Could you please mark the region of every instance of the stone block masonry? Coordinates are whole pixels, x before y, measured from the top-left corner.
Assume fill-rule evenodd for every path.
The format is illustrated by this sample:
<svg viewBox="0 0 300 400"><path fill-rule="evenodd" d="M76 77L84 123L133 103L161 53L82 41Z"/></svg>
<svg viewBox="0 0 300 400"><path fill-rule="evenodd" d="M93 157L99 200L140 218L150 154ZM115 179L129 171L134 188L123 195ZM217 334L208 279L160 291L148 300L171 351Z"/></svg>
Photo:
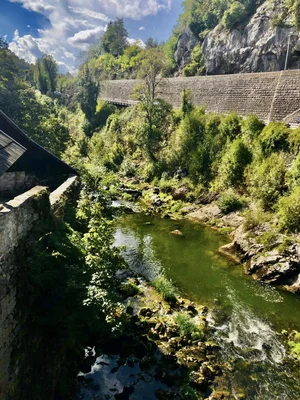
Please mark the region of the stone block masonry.
<svg viewBox="0 0 300 400"><path fill-rule="evenodd" d="M6 203L0 205L0 400L6 400L11 376L10 365L10 361L13 343L18 333L18 322L15 318L16 292L16 281L18 273L18 266L16 262L16 257L19 251L19 246L26 241L35 226L41 226L53 213L57 215L57 210L62 208L65 204L67 200L72 200L78 194L79 182L78 177L71 177L54 192L50 194L47 188L42 186L37 186Z"/></svg>
<svg viewBox="0 0 300 400"><path fill-rule="evenodd" d="M205 106L208 112L225 113L229 113L235 111L242 116L247 116L253 113L266 122L275 121L284 121L291 115L300 109L300 70L291 70L286 71L263 73L254 73L227 75L193 77L185 78L170 78L162 79L158 86L157 97L161 98L173 105L175 108L179 108L181 104L181 94L184 88L191 90L193 97L193 101L196 106ZM99 99L106 100L118 104L122 103L131 105L134 100L134 88L143 82L139 80L117 80L115 81L105 81L100 84L100 88Z"/></svg>

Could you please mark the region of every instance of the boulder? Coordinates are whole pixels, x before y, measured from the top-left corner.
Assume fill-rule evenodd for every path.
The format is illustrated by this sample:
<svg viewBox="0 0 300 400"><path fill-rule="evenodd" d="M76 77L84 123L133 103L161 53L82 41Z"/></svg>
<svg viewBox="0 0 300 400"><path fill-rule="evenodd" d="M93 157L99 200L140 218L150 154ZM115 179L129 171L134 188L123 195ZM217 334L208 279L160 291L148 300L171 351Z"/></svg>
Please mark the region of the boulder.
<svg viewBox="0 0 300 400"><path fill-rule="evenodd" d="M173 231L172 230L171 234L177 236L183 236L183 233L179 230L177 229Z"/></svg>

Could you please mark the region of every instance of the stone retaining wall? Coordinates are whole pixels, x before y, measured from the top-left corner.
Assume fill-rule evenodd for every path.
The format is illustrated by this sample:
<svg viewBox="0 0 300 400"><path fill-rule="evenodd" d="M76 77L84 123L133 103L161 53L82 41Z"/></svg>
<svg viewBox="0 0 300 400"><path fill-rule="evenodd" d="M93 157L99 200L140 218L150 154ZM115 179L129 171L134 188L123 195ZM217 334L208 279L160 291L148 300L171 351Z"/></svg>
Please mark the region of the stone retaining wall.
<svg viewBox="0 0 300 400"><path fill-rule="evenodd" d="M17 278L18 268L15 261L19 248L20 244L24 242L32 230L36 225L40 225L45 221L54 213L65 205L66 201L72 199L77 195L79 187L79 181L78 177L71 177L54 192L50 194L47 187L37 186L8 202L0 205L0 400L6 399L6 395L9 385L10 373L9 369L11 352L13 343L18 331L18 323L14 317L15 311L16 289L15 283Z"/></svg>
<svg viewBox="0 0 300 400"><path fill-rule="evenodd" d="M291 70L278 72L241 74L229 75L207 76L183 78L170 78L162 79L158 87L158 96L172 104L175 108L179 108L181 104L181 93L183 89L189 89L192 91L194 104L198 106L205 106L208 112L227 113L234 111L243 116L251 114L255 114L260 118L267 122L272 121L284 121L286 117L300 109L300 70ZM129 102L135 99L133 95L135 87L142 82L138 80L118 80L101 82L99 98L107 100L111 102Z"/></svg>

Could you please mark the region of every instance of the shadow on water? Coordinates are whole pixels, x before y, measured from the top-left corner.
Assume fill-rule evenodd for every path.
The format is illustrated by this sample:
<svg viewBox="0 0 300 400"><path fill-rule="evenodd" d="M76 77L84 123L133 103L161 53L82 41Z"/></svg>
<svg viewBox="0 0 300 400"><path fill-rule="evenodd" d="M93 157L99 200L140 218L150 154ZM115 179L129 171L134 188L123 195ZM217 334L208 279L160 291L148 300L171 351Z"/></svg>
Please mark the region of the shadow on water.
<svg viewBox="0 0 300 400"><path fill-rule="evenodd" d="M123 254L130 266L140 274L151 280L163 274L173 281L179 291L199 302L210 306L209 325L212 339L220 345L222 358L228 367L228 376L232 390L232 398L236 398L235 391L241 387L246 389L247 399L280 400L298 400L300 396L300 388L296 369L286 357L286 352L279 332L283 329L300 329L299 298L254 281L244 275L242 268L219 254L217 249L229 240L212 230L186 221L171 221L139 214L130 214L121 219L115 235L115 245L124 246ZM175 236L169 233L175 229L180 229L184 236Z"/></svg>

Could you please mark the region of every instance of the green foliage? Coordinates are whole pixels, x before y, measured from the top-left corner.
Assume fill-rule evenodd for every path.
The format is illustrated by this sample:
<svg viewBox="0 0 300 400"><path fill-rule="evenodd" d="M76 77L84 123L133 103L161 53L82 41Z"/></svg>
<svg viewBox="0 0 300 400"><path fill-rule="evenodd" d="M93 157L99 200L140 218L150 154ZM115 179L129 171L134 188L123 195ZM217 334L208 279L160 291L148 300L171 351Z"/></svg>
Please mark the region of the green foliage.
<svg viewBox="0 0 300 400"><path fill-rule="evenodd" d="M117 109L115 105L105 102L98 102L96 108L96 109L94 117L92 121L93 127L101 128L105 126L107 121L110 116L111 115L115 113Z"/></svg>
<svg viewBox="0 0 300 400"><path fill-rule="evenodd" d="M292 168L290 171L289 176L289 183L291 187L298 186L300 186L300 154L298 154L298 155L294 161Z"/></svg>
<svg viewBox="0 0 300 400"><path fill-rule="evenodd" d="M278 222L280 229L284 230L291 233L296 233L300 232L300 186L296 186L290 194L286 196L280 198L278 204L278 216L279 222Z"/></svg>
<svg viewBox="0 0 300 400"><path fill-rule="evenodd" d="M82 71L81 69L79 84L79 90L78 97L81 108L88 122L92 123L91 122L95 115L97 103L98 93L98 85L93 79L90 73L88 65L84 65ZM85 133L91 133L90 131Z"/></svg>
<svg viewBox="0 0 300 400"><path fill-rule="evenodd" d="M290 348L290 352L293 357L299 361L300 361L300 333L296 331L293 331L289 337L288 344Z"/></svg>
<svg viewBox="0 0 300 400"><path fill-rule="evenodd" d="M257 199L261 199L265 209L271 208L286 189L285 176L286 178L286 167L280 154L272 153L267 159L259 160L247 171L247 178L250 191Z"/></svg>
<svg viewBox="0 0 300 400"><path fill-rule="evenodd" d="M101 47L103 48L104 52L112 54L115 57L122 55L127 45L127 41L128 35L127 31L124 26L124 20L117 18L117 20L113 22L109 22L106 30L101 40Z"/></svg>
<svg viewBox="0 0 300 400"><path fill-rule="evenodd" d="M241 132L241 120L238 116L237 113L234 112L229 115L224 117L223 116L220 126L220 133L226 138L230 138L228 139L233 140L237 138Z"/></svg>
<svg viewBox="0 0 300 400"><path fill-rule="evenodd" d="M222 21L225 27L230 30L237 26L238 25L246 19L247 13L246 7L240 2L235 0L225 12L223 16Z"/></svg>
<svg viewBox="0 0 300 400"><path fill-rule="evenodd" d="M122 283L120 287L120 291L125 298L130 297L132 297L140 293L140 290L138 286L132 282L125 282L127 283Z"/></svg>
<svg viewBox="0 0 300 400"><path fill-rule="evenodd" d="M204 335L202 326L196 324L194 321L188 314L184 313L178 313L175 319L176 322L178 326L180 335L181 337L185 337L189 340L196 340L203 339Z"/></svg>
<svg viewBox="0 0 300 400"><path fill-rule="evenodd" d="M289 147L291 152L296 155L300 153L300 128L298 128L294 130L290 130L288 138L289 142Z"/></svg>
<svg viewBox="0 0 300 400"><path fill-rule="evenodd" d="M248 231L249 230L251 230L255 228L264 222L268 219L268 215L264 210L257 206L254 210L252 209L247 210L244 214L245 220L243 224L244 229Z"/></svg>
<svg viewBox="0 0 300 400"><path fill-rule="evenodd" d="M7 50L8 48L8 43L6 39L0 35L0 49L3 49Z"/></svg>
<svg viewBox="0 0 300 400"><path fill-rule="evenodd" d="M250 164L252 160L252 154L248 147L244 143L241 139L236 139L228 146L224 155L221 161L219 172L219 181L227 187L238 187L244 184L244 173L246 166Z"/></svg>
<svg viewBox="0 0 300 400"><path fill-rule="evenodd" d="M164 300L172 304L176 303L177 299L176 296L176 292L174 287L170 281L163 277L161 277L151 282L153 283L152 284L155 288L162 296Z"/></svg>
<svg viewBox="0 0 300 400"><path fill-rule="evenodd" d="M290 130L285 124L276 122L272 122L266 126L263 130L260 136L260 141L262 150L265 155L269 155L274 151L288 151L289 147L289 143L288 138L289 138Z"/></svg>
<svg viewBox="0 0 300 400"><path fill-rule="evenodd" d="M298 32L300 29L300 1L298 0L286 0L285 5L286 3L287 12L288 14L292 14L293 22Z"/></svg>
<svg viewBox="0 0 300 400"><path fill-rule="evenodd" d="M31 400L61 398L68 400L76 397L76 384L74 380L80 369L79 363L84 360L84 348L94 343L96 337L99 343L106 340L108 335L112 336L117 335L121 328L120 321L117 315L117 309L121 307L115 282L112 278L116 269L124 267L124 263L117 250L113 246L113 234L112 213L102 192L94 193L98 183L90 176L86 176L85 189L81 194L78 209L70 208L66 210L64 220L49 219L46 224L37 228L23 246L23 252L18 261L20 272L18 277L17 300L18 319L20 332L17 350L13 355L13 362L20 368L17 379L18 383L13 389L10 397L16 400ZM31 338L29 350L27 337ZM49 388L45 394L45 387ZM38 374L39 379L35 379Z"/></svg>
<svg viewBox="0 0 300 400"><path fill-rule="evenodd" d="M185 115L189 113L193 110L192 95L192 94L191 90L188 90L184 89L181 94L181 108L183 115Z"/></svg>
<svg viewBox="0 0 300 400"><path fill-rule="evenodd" d="M202 50L200 43L194 47L194 48L191 55L191 61L188 65L184 67L183 72L184 76L188 77L189 76L197 76L204 75L206 71L205 63L205 59Z"/></svg>
<svg viewBox="0 0 300 400"><path fill-rule="evenodd" d="M220 198L218 202L218 205L224 214L228 214L232 212L240 210L244 206L244 202L232 192L225 192Z"/></svg>
<svg viewBox="0 0 300 400"><path fill-rule="evenodd" d="M34 80L37 87L42 94L50 94L53 96L56 89L58 65L54 58L49 55L44 55L41 59L36 62L34 70Z"/></svg>
<svg viewBox="0 0 300 400"><path fill-rule="evenodd" d="M245 137L250 143L254 140L257 139L260 134L264 128L265 126L264 122L258 119L259 118L255 115L250 115L249 117L242 121L242 132Z"/></svg>
<svg viewBox="0 0 300 400"><path fill-rule="evenodd" d="M277 244L278 236L278 232L275 232L277 231L271 229L262 233L262 234L257 237L257 242L263 245L265 250L270 250Z"/></svg>

